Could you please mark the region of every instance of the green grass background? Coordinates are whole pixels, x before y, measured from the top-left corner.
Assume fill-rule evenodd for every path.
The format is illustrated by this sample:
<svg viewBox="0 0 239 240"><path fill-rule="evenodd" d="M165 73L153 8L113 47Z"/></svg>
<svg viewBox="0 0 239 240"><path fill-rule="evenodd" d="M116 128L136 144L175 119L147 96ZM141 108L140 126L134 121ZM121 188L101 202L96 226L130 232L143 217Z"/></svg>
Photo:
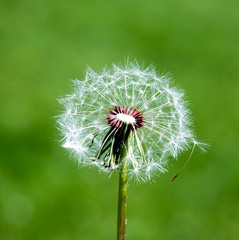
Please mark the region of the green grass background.
<svg viewBox="0 0 239 240"><path fill-rule="evenodd" d="M109 240L116 239L116 224L118 179L116 174L109 178L95 169L79 168L75 162L70 160L67 152L59 146L59 136L53 117L59 113L60 107L56 99L70 92L70 78L80 78L88 65L97 70L114 62L123 62L125 57L135 58L146 65L153 63L163 72L171 72L179 86L185 89L187 95L190 100L198 139L211 143L208 154L195 153L190 163L174 183L170 180L184 163L188 154L181 155L180 161L172 163L167 174L162 175L154 184L147 183L141 185L130 183L128 195L128 216L127 233L128 239L201 240L225 240L238 239L239 231L239 56L239 3L235 0L203 0L199 1L183 0L154 0L144 1L140 0L102 1L90 0L86 1L72 0L67 1L55 0L1 0L0 5L0 175L0 240L49 240L90 239Z"/></svg>

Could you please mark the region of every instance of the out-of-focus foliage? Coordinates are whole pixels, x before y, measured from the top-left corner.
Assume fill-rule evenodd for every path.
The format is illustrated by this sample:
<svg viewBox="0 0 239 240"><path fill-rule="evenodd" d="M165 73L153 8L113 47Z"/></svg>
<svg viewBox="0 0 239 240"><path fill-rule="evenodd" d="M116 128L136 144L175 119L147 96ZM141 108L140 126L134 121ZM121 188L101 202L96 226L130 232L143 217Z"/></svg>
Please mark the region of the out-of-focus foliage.
<svg viewBox="0 0 239 240"><path fill-rule="evenodd" d="M153 63L164 72L171 72L190 99L198 138L209 142L211 146L208 154L195 153L190 163L173 184L171 180L188 156L183 154L166 175L162 175L155 184L129 185L127 234L129 239L177 239L212 240L237 239L239 232L238 223L239 215L238 192L239 172L239 107L239 60L238 1L233 0L191 1L187 0L157 1L82 1L12 0L0 2L0 143L0 240L42 240L95 239L110 240L116 237L116 225L118 178L116 173L109 179L95 169L79 168L59 145L59 134L55 127L55 116L61 112L56 97L61 97L70 91L68 79L81 77L88 65L97 70L114 62L122 62L125 57L136 58L146 65Z"/></svg>

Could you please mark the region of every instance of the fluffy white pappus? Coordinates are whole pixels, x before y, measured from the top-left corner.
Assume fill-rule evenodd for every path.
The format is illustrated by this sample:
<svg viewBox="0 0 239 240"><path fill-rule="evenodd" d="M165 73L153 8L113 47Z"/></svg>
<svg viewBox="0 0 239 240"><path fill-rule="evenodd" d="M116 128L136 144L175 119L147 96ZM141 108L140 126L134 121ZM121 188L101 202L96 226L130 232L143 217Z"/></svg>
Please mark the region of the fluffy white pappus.
<svg viewBox="0 0 239 240"><path fill-rule="evenodd" d="M109 132L112 127L107 119L110 110L114 110L116 106L126 107L136 109L143 117L143 126L134 130L132 134L133 140L131 147L127 151L127 164L130 177L134 177L139 181L145 181L150 180L155 176L166 171L167 164L170 158L177 158L180 153L195 145L194 135L191 129L191 121L190 112L184 99L184 92L173 86L171 81L168 77L156 73L154 67L142 68L135 62L128 62L122 67L112 64L112 68L108 70L104 69L102 73L96 73L90 68L87 69L84 79L73 81L73 93L58 101L64 106L63 113L57 118L58 126L63 136L62 146L70 150L73 154L80 164L96 166L103 170L111 171L119 169L120 164L111 153L113 146L103 148L104 142L108 141L106 136L111 137Z"/></svg>

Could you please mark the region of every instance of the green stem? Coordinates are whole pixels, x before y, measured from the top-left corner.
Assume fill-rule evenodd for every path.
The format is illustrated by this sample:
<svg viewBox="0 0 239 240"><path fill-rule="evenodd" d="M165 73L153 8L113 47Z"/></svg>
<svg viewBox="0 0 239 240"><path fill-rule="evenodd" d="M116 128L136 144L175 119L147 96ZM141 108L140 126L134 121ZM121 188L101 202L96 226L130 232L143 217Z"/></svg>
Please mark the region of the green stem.
<svg viewBox="0 0 239 240"><path fill-rule="evenodd" d="M120 160L121 164L121 166L119 176L119 183L118 202L118 213L117 232L117 240L125 240L126 238L126 216L127 196L127 153L132 144L132 133L130 133L130 135L128 139L122 152Z"/></svg>
<svg viewBox="0 0 239 240"><path fill-rule="evenodd" d="M117 233L117 240L125 240L126 238L126 214L127 196L127 163L125 158L123 162L122 160L122 163L119 176L119 184L118 203L118 214Z"/></svg>

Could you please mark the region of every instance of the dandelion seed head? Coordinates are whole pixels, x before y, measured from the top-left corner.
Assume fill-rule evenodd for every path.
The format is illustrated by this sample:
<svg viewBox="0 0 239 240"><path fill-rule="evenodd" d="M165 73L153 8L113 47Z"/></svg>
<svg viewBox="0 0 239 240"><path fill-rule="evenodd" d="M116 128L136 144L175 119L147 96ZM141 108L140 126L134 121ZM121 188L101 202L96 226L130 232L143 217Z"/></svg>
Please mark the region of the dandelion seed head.
<svg viewBox="0 0 239 240"><path fill-rule="evenodd" d="M186 150L193 145L199 145L200 148L204 149L205 145L196 141L193 133L191 129L192 122L183 91L173 86L171 80L165 75L157 74L153 67L141 68L137 62L128 62L122 67L114 64L110 70L104 69L101 73L97 73L88 67L84 79L80 80L77 79L73 80L73 93L58 101L63 105L63 112L58 118L58 127L62 134L62 146L70 150L73 156L78 160L79 164L96 166L105 171L109 171L118 170L120 165L119 157L127 137L132 132L133 140L133 144L127 151L127 164L129 171L129 176L143 182L151 179L159 174L167 171L166 169L168 161L173 158L177 158L179 154ZM122 141L122 134L124 128L124 139Z"/></svg>

